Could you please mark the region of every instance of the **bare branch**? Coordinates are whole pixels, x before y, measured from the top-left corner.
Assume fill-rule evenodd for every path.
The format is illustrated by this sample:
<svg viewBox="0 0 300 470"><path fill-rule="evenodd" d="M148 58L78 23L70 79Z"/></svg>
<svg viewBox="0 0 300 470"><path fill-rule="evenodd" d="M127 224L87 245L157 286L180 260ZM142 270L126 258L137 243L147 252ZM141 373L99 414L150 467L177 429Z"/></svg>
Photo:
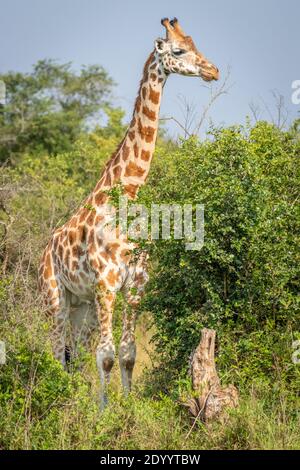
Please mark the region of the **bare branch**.
<svg viewBox="0 0 300 470"><path fill-rule="evenodd" d="M286 125L289 116L289 112L285 104L284 96L280 94L277 90L271 90L272 97L275 103L275 111L272 111L268 104L261 96L260 98L269 117L274 126L278 127L281 131Z"/></svg>
<svg viewBox="0 0 300 470"><path fill-rule="evenodd" d="M185 120L184 125L185 129L188 130L189 134L191 134L190 129L194 120L195 120L197 116L196 111L196 107L195 103L190 103L186 98L184 95L178 95L178 98L181 105L181 109ZM185 133L185 139L187 134L188 133Z"/></svg>
<svg viewBox="0 0 300 470"><path fill-rule="evenodd" d="M190 134L183 124L180 123L177 119L172 116L170 117L160 118L160 121L167 121L171 120L175 122L185 133L188 137L191 137L192 134Z"/></svg>
<svg viewBox="0 0 300 470"><path fill-rule="evenodd" d="M249 103L249 107L255 122L256 124L259 121L262 114L261 108L260 107L257 103L251 102Z"/></svg>

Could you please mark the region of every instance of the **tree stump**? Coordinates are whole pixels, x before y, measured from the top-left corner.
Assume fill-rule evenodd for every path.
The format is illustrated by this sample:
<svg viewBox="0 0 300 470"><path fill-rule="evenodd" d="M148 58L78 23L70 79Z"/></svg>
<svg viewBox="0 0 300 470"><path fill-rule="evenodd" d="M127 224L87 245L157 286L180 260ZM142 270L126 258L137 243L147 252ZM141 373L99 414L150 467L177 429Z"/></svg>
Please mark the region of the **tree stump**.
<svg viewBox="0 0 300 470"><path fill-rule="evenodd" d="M214 330L203 328L200 342L192 357L191 364L192 386L196 396L188 400L187 405L191 413L195 418L200 419L204 422L210 421L214 419L220 418L226 408L232 408L238 406L238 391L232 384L222 388L215 366L215 338L216 334Z"/></svg>

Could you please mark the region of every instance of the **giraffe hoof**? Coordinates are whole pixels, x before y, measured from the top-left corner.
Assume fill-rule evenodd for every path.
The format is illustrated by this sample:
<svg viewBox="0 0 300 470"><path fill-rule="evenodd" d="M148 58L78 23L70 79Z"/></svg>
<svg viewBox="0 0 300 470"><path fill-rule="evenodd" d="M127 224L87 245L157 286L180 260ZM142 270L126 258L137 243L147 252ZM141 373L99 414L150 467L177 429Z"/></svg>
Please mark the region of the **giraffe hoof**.
<svg viewBox="0 0 300 470"><path fill-rule="evenodd" d="M69 364L71 361L71 352L70 347L66 346L65 349L65 360L67 365L69 365Z"/></svg>

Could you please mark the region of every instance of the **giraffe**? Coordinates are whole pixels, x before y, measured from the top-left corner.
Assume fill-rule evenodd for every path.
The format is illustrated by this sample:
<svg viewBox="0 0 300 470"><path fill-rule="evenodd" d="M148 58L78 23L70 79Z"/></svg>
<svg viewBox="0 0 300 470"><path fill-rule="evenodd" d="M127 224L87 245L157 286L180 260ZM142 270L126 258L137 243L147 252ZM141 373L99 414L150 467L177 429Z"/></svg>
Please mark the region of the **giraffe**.
<svg viewBox="0 0 300 470"><path fill-rule="evenodd" d="M130 392L136 353L135 338L134 333L137 308L141 299L148 278L146 266L148 258L144 252L137 258L132 254L136 245L118 230L114 240L110 235L110 230L106 223L111 215L107 209L110 199L109 190L117 184L121 185L125 196L130 200L134 200L140 187L145 183L150 167L157 135L160 105L163 87L169 75L173 73L189 76L200 77L205 81L218 80L219 74L217 67L210 62L196 48L191 37L185 35L176 18L172 20L165 18L160 20L166 31L166 37L156 39L154 48L144 65L143 74L129 127L123 139L115 152L107 163L96 186L78 209L63 226L55 230L43 254L39 269L39 284L48 313L53 322L52 343L54 356L66 368L66 327L70 324L75 348L79 341L88 346L91 332L99 328L99 343L96 350L96 361L100 379L100 401L102 409L107 401L107 386L109 382L111 370L115 360L115 349L112 332L112 318L117 292L121 291L124 296L126 306L123 313L123 328L119 351L119 362L124 393Z"/></svg>

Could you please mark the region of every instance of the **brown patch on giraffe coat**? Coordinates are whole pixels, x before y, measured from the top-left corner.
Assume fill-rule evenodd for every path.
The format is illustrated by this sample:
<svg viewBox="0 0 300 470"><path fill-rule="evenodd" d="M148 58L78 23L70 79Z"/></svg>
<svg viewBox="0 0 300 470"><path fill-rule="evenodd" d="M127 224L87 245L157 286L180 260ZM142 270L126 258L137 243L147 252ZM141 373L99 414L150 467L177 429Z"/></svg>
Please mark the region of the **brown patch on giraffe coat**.
<svg viewBox="0 0 300 470"><path fill-rule="evenodd" d="M113 243L109 243L104 246L104 250L100 252L101 257L103 257L107 262L110 260L115 264L117 264L116 255L115 244Z"/></svg>
<svg viewBox="0 0 300 470"><path fill-rule="evenodd" d="M106 260L106 262L108 262L110 258L109 253L107 253L107 249L103 249L105 250L100 252L100 256Z"/></svg>
<svg viewBox="0 0 300 470"><path fill-rule="evenodd" d="M100 270L99 269L99 265L98 261L94 258L92 259L90 259L90 264L92 268L96 271Z"/></svg>
<svg viewBox="0 0 300 470"><path fill-rule="evenodd" d="M70 245L73 245L76 239L76 232L74 230L70 230L69 235L69 241Z"/></svg>
<svg viewBox="0 0 300 470"><path fill-rule="evenodd" d="M120 163L120 153L118 153L115 158L114 160L114 164L117 165Z"/></svg>
<svg viewBox="0 0 300 470"><path fill-rule="evenodd" d="M97 258L96 261L95 267L94 269L98 272L103 272L106 266L106 264L102 263L104 262L99 259L101 258Z"/></svg>
<svg viewBox="0 0 300 470"><path fill-rule="evenodd" d="M97 205L101 205L105 203L107 199L107 195L104 193L102 192L104 191L100 191L96 193L94 197L95 199L95 204Z"/></svg>
<svg viewBox="0 0 300 470"><path fill-rule="evenodd" d="M155 73L151 73L150 76L150 78L154 81L157 79L157 75Z"/></svg>
<svg viewBox="0 0 300 470"><path fill-rule="evenodd" d="M94 245L95 241L94 236L94 229L92 229L89 234L88 239L88 244Z"/></svg>
<svg viewBox="0 0 300 470"><path fill-rule="evenodd" d="M138 190L138 185L130 184L124 186L125 193L128 194L130 198L134 199Z"/></svg>
<svg viewBox="0 0 300 470"><path fill-rule="evenodd" d="M131 254L129 249L123 249L120 254L121 259L126 263L128 263L131 257Z"/></svg>
<svg viewBox="0 0 300 470"><path fill-rule="evenodd" d="M135 143L134 146L134 155L136 159L137 159L139 155L139 151L137 143Z"/></svg>
<svg viewBox="0 0 300 470"><path fill-rule="evenodd" d="M149 90L149 98L152 103L156 105L159 104L160 94L160 92L156 92L150 85Z"/></svg>
<svg viewBox="0 0 300 470"><path fill-rule="evenodd" d="M155 111L154 111L150 109L146 106L143 106L142 111L145 116L150 120L155 121L156 117L156 115Z"/></svg>
<svg viewBox="0 0 300 470"><path fill-rule="evenodd" d="M133 141L135 137L135 132L134 130L130 130L128 133L128 135L131 141Z"/></svg>
<svg viewBox="0 0 300 470"><path fill-rule="evenodd" d="M123 156L123 160L126 161L128 158L130 153L130 149L126 144L123 149L122 156Z"/></svg>
<svg viewBox="0 0 300 470"><path fill-rule="evenodd" d="M141 154L141 159L145 161L149 161L151 156L150 151L145 151L147 150L142 149Z"/></svg>
<svg viewBox="0 0 300 470"><path fill-rule="evenodd" d="M86 208L83 208L80 210L79 223L82 223L86 218L89 214L90 211Z"/></svg>
<svg viewBox="0 0 300 470"><path fill-rule="evenodd" d="M72 256L77 258L78 260L84 253L82 249L79 245L75 245L77 246L73 246L72 251Z"/></svg>
<svg viewBox="0 0 300 470"><path fill-rule="evenodd" d="M106 287L106 285L104 279L101 279L98 283L97 285L99 290L100 290L100 291L105 289ZM99 301L99 296L98 297L97 295L96 300Z"/></svg>
<svg viewBox="0 0 300 470"><path fill-rule="evenodd" d="M150 126L143 126L141 122L141 120L139 117L138 124L138 131L142 139L145 139L147 143L153 142L152 141L154 136L155 130L156 129Z"/></svg>
<svg viewBox="0 0 300 470"><path fill-rule="evenodd" d="M115 272L112 268L108 273L106 278L108 282L111 286L115 285L119 278L119 272Z"/></svg>
<svg viewBox="0 0 300 470"><path fill-rule="evenodd" d="M104 181L104 186L110 186L111 184L111 176L109 170L106 176L105 183Z"/></svg>
<svg viewBox="0 0 300 470"><path fill-rule="evenodd" d="M52 279L50 282L50 285L53 289L56 288L57 284L56 280Z"/></svg>
<svg viewBox="0 0 300 470"><path fill-rule="evenodd" d="M99 259L98 260L98 269L99 271L103 271L105 269L106 265Z"/></svg>
<svg viewBox="0 0 300 470"><path fill-rule="evenodd" d="M121 167L119 165L115 167L114 167L113 171L114 177L115 180L119 179L121 175L121 171L122 171Z"/></svg>
<svg viewBox="0 0 300 470"><path fill-rule="evenodd" d="M135 108L138 114L140 112L141 102L141 98L139 95L136 100Z"/></svg>
<svg viewBox="0 0 300 470"><path fill-rule="evenodd" d="M104 220L104 217L100 215L97 215L95 220L95 224L94 224L97 228L101 223L102 225L102 221ZM97 237L96 238L97 240Z"/></svg>
<svg viewBox="0 0 300 470"><path fill-rule="evenodd" d="M112 166L114 161L114 156L113 159L112 157L107 165L106 169L106 173L110 170Z"/></svg>
<svg viewBox="0 0 300 470"><path fill-rule="evenodd" d="M59 238L58 236L54 236L53 241L53 245L54 251L57 251L58 241L59 243Z"/></svg>
<svg viewBox="0 0 300 470"><path fill-rule="evenodd" d="M143 86L142 89L142 96L144 100L146 99L147 91L147 90L146 86Z"/></svg>
<svg viewBox="0 0 300 470"><path fill-rule="evenodd" d="M117 264L117 262L116 255L118 250L120 246L121 245L117 242L112 242L108 244L107 243L106 251L110 256L112 261L116 264Z"/></svg>
<svg viewBox="0 0 300 470"><path fill-rule="evenodd" d="M127 177L133 176L142 177L145 172L145 169L142 168L132 161L130 161L126 167L124 176Z"/></svg>
<svg viewBox="0 0 300 470"><path fill-rule="evenodd" d="M61 243L58 248L58 255L60 259L61 261L63 257L63 247Z"/></svg>
<svg viewBox="0 0 300 470"><path fill-rule="evenodd" d="M77 224L77 217L75 216L74 215L71 219L69 224L70 228L76 228Z"/></svg>
<svg viewBox="0 0 300 470"><path fill-rule="evenodd" d="M87 217L86 221L87 225L88 225L92 226L94 222L95 216L96 218L96 214L95 210L90 210L89 216Z"/></svg>
<svg viewBox="0 0 300 470"><path fill-rule="evenodd" d="M64 262L67 268L69 269L70 267L70 249L68 248L65 253L64 260Z"/></svg>
<svg viewBox="0 0 300 470"><path fill-rule="evenodd" d="M75 260L73 260L72 265L72 270L74 271L79 269L79 265L77 261Z"/></svg>
<svg viewBox="0 0 300 470"><path fill-rule="evenodd" d="M52 267L50 254L48 253L45 260L45 266L44 277L47 279L51 277L52 275Z"/></svg>
<svg viewBox="0 0 300 470"><path fill-rule="evenodd" d="M95 243L94 243L90 245L89 248L89 252L90 256L94 256L94 255L96 251L96 247Z"/></svg>
<svg viewBox="0 0 300 470"><path fill-rule="evenodd" d="M77 234L78 232L79 241L80 243L84 243L86 239L86 229L84 225L80 225L78 229L78 230Z"/></svg>

